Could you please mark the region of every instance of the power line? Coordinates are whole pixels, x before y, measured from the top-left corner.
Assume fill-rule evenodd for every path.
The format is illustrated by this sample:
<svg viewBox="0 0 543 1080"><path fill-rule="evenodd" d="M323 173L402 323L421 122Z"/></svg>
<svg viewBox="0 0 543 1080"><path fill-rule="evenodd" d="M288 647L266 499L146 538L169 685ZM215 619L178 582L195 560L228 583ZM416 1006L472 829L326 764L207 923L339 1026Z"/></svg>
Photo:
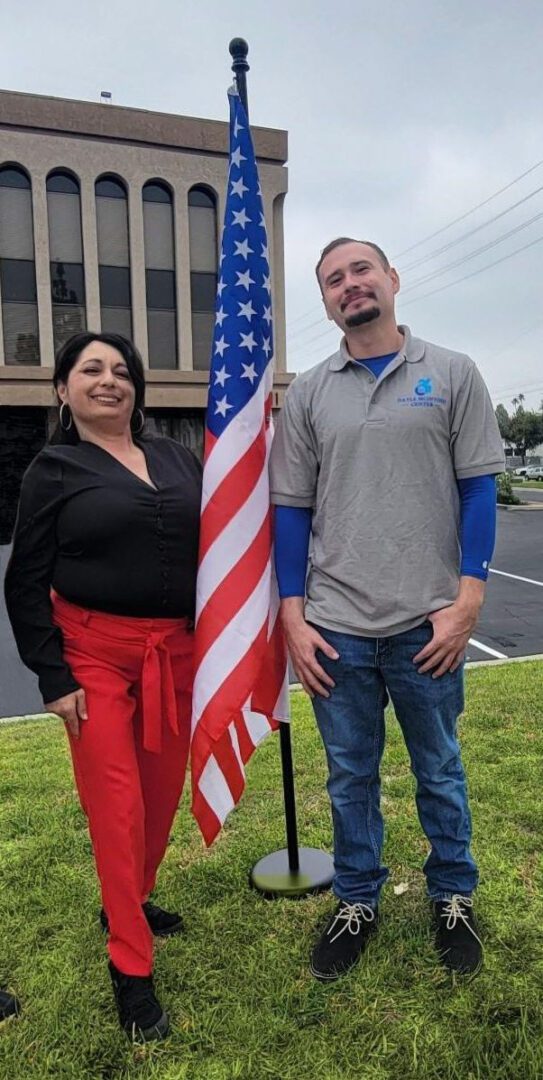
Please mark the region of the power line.
<svg viewBox="0 0 543 1080"><path fill-rule="evenodd" d="M483 254L511 237L522 231L543 217L543 210L529 219L484 245L466 254L452 263L438 269L438 270L418 279L402 291L403 295L412 291L421 285L437 278Z"/></svg>
<svg viewBox="0 0 543 1080"><path fill-rule="evenodd" d="M528 175L543 165L543 159L515 178L513 180L478 204L452 221L395 255L393 259L398 259L433 239L464 220L472 214L486 205L502 194Z"/></svg>
<svg viewBox="0 0 543 1080"><path fill-rule="evenodd" d="M432 296L480 274L532 247L543 241L543 236L542 236L526 244L505 256L473 272L422 295L408 300L406 306L410 305Z"/></svg>
<svg viewBox="0 0 543 1080"><path fill-rule="evenodd" d="M453 240L425 256L406 266L401 269L402 273L406 273L427 261L462 243L471 236L499 220L535 196L543 191L543 185L542 185L524 197L482 223Z"/></svg>
<svg viewBox="0 0 543 1080"><path fill-rule="evenodd" d="M414 244L393 256L393 261L398 259L433 239L467 218L502 194L543 165L542 159L501 188L469 210ZM318 306L314 305L303 313L295 317L290 322L290 326L294 326L316 312ZM317 320L304 329L310 329L319 322ZM479 228L485 226L481 226L464 235L464 239ZM442 253L441 249L436 253Z"/></svg>

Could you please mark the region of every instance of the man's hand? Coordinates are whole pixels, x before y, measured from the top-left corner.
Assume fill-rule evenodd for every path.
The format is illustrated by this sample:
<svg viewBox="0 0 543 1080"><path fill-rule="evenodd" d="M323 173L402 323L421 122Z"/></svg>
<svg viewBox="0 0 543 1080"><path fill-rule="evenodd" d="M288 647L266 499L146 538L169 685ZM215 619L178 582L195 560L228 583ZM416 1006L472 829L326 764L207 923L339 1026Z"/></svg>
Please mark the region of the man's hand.
<svg viewBox="0 0 543 1080"><path fill-rule="evenodd" d="M304 689L312 697L316 694L328 698L329 694L327 687L332 688L335 684L316 659L316 651L320 650L331 659L337 660L340 656L304 618L303 597L288 597L281 601L281 618L291 659L297 676Z"/></svg>
<svg viewBox="0 0 543 1080"><path fill-rule="evenodd" d="M434 631L432 639L414 658L414 663L419 664L419 673L433 672L432 677L437 678L449 671L454 672L461 664L467 644L477 621L484 596L484 582L476 578L461 577L459 593L455 602L448 607L433 612L427 617L433 626Z"/></svg>
<svg viewBox="0 0 543 1080"><path fill-rule="evenodd" d="M49 712L58 716L65 722L70 732L75 738L79 738L80 720L87 720L87 712L85 694L83 688L78 690L59 699L45 704L45 709Z"/></svg>

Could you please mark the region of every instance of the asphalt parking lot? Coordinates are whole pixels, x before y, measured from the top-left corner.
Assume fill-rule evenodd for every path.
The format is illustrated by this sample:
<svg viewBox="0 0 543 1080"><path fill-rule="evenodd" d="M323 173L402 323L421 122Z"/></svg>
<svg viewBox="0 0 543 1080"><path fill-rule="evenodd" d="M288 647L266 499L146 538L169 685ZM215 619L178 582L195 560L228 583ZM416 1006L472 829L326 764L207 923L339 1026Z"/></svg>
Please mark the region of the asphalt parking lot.
<svg viewBox="0 0 543 1080"><path fill-rule="evenodd" d="M543 492L517 488L516 492L522 500L538 504L542 509L511 509L499 507L497 541L488 583L485 602L480 619L468 648L467 659L473 661L495 658L514 657L543 654Z"/></svg>
<svg viewBox="0 0 543 1080"><path fill-rule="evenodd" d="M520 510L500 508L498 512L498 537L482 615L467 649L467 660L475 662L543 654L543 484L541 491L521 491L521 498L541 505L541 510ZM18 657L4 607L2 589L0 595L0 717L30 714L40 711L42 706L35 677L24 668ZM9 552L7 545L0 548L0 580L2 582Z"/></svg>

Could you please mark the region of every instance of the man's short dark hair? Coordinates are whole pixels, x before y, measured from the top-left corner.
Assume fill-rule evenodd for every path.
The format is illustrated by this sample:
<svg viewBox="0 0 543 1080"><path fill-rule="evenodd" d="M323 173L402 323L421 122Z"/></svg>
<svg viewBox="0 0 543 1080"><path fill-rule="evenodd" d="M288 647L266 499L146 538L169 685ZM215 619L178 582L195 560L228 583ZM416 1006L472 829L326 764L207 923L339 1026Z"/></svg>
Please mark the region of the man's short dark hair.
<svg viewBox="0 0 543 1080"><path fill-rule="evenodd" d="M316 275L320 287L321 285L319 271L323 261L329 253L338 247L350 243L360 243L373 249L377 254L385 270L390 270L390 265L389 261L383 250L376 243L366 240L360 240L349 237L339 237L328 243L322 251L318 262L315 269Z"/></svg>

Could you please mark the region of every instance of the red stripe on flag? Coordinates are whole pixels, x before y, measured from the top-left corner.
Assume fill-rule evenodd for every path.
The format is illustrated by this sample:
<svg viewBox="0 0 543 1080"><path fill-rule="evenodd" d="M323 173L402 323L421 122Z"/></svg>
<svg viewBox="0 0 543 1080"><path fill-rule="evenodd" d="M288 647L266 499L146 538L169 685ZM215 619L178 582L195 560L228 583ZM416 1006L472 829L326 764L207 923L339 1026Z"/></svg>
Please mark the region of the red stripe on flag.
<svg viewBox="0 0 543 1080"><path fill-rule="evenodd" d="M268 563L271 531L271 516L268 512L250 548L243 555L214 591L198 617L198 632L195 643L194 665L196 669L211 646L233 617L251 596L260 581Z"/></svg>
<svg viewBox="0 0 543 1080"><path fill-rule="evenodd" d="M193 786L198 783L207 758L206 750L210 739L212 746L222 735L223 731L242 709L249 698L253 689L255 670L259 670L266 645L267 635L267 626L265 623L244 656L224 680L211 698L203 711L193 736L192 753Z"/></svg>
<svg viewBox="0 0 543 1080"><path fill-rule="evenodd" d="M265 424L263 424L253 443L246 452L225 476L216 489L201 515L200 540L200 551L199 558L201 563L207 551L223 528L228 525L247 500L256 486L266 464Z"/></svg>

